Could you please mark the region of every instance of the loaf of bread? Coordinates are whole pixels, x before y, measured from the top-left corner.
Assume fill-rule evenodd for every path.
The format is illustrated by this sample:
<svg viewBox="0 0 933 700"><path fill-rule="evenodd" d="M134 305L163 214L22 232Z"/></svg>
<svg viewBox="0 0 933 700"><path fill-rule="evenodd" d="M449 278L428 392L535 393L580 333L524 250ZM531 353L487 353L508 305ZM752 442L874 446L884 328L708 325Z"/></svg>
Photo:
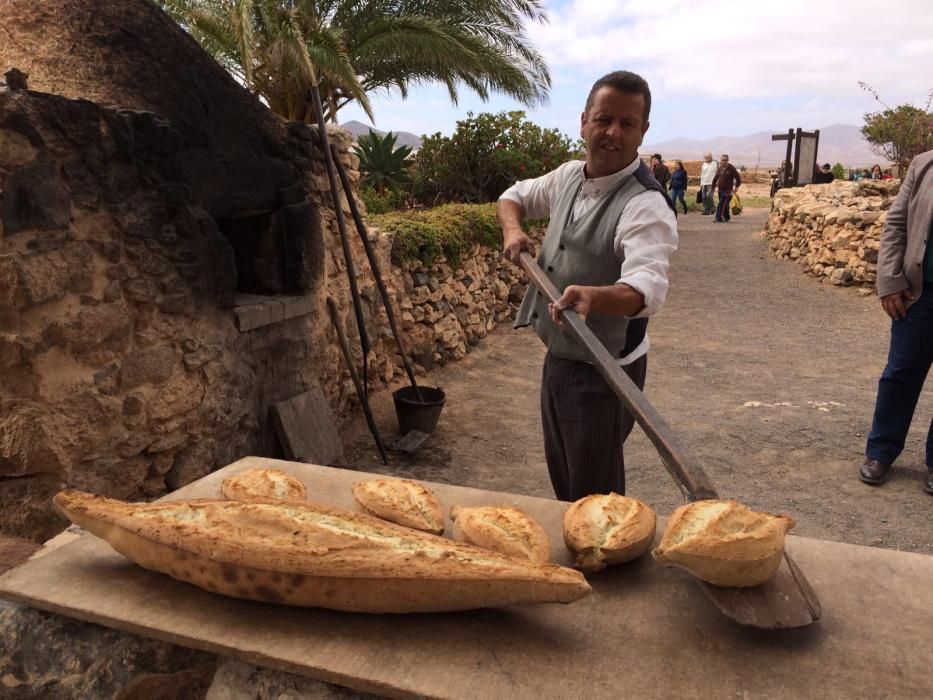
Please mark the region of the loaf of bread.
<svg viewBox="0 0 933 700"><path fill-rule="evenodd" d="M550 555L550 543L546 533L540 524L520 509L509 506L464 507L455 506L451 508L450 516L453 522L453 536L455 540L465 542L509 556L518 557L538 563L548 562Z"/></svg>
<svg viewBox="0 0 933 700"><path fill-rule="evenodd" d="M108 542L118 552L142 566L211 591L233 597L282 604L372 613L438 612L536 602L572 602L590 593L590 587L578 571L550 564L536 564L414 530L345 509L305 502L201 500L145 504L127 503L76 491L61 491L53 501L71 521Z"/></svg>
<svg viewBox="0 0 933 700"><path fill-rule="evenodd" d="M307 497L306 489L303 483L295 477L279 469L252 468L222 480L222 493L225 498L233 500L275 499L291 501L305 501Z"/></svg>
<svg viewBox="0 0 933 700"><path fill-rule="evenodd" d="M443 534L445 527L443 508L434 493L424 486L413 481L395 478L383 478L354 483L351 489L354 497L365 513L411 528L435 534Z"/></svg>
<svg viewBox="0 0 933 700"><path fill-rule="evenodd" d="M647 552L653 543L656 527L656 513L640 500L613 493L587 496L573 503L564 514L563 527L565 544L575 555L575 565L583 571L592 572L599 571L608 565L622 563L636 558Z"/></svg>
<svg viewBox="0 0 933 700"><path fill-rule="evenodd" d="M656 560L685 568L700 579L718 586L741 587L754 586L765 582L777 571L783 555L785 534L794 526L794 521L790 516L756 512L734 500L703 500L686 504L677 509L668 521L665 533L658 547L653 553Z"/></svg>

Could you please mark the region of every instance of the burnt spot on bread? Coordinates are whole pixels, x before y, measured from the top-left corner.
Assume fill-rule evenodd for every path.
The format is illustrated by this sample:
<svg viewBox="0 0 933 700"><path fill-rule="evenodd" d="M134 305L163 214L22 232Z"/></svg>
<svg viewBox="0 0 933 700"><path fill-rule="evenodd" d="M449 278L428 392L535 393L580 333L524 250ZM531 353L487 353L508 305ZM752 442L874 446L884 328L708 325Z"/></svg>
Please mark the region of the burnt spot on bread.
<svg viewBox="0 0 933 700"><path fill-rule="evenodd" d="M221 566L221 574L224 580L229 583L235 583L239 577L239 573L235 567L228 563L223 563Z"/></svg>
<svg viewBox="0 0 933 700"><path fill-rule="evenodd" d="M280 592L268 586L262 585L257 585L254 590L257 597L268 602L278 603L282 603L284 600Z"/></svg>
<svg viewBox="0 0 933 700"><path fill-rule="evenodd" d="M247 571L246 576L247 581L251 582L255 582L256 577L255 573L251 571Z"/></svg>
<svg viewBox="0 0 933 700"><path fill-rule="evenodd" d="M271 575L271 579L272 583L276 584L281 583L282 579L282 575L278 573L274 573Z"/></svg>
<svg viewBox="0 0 933 700"><path fill-rule="evenodd" d="M305 580L305 576L301 574L293 574L291 577L290 582L293 587L297 588L302 586Z"/></svg>

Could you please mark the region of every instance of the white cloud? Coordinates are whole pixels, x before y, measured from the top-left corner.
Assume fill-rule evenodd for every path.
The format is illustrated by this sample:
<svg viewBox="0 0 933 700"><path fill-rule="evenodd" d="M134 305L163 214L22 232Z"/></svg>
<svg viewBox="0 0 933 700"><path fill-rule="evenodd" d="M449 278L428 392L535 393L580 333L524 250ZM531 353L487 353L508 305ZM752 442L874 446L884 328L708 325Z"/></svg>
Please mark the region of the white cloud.
<svg viewBox="0 0 933 700"><path fill-rule="evenodd" d="M590 79L614 68L637 66L658 93L722 97L762 97L808 94L830 97L854 94L860 79L873 85L887 101L923 101L933 84L933 4L928 0L890 0L882 4L872 0L785 0L779 3L720 0L670 0L653 4L623 0L575 0L549 8L550 23L528 27L528 34L547 59L559 82L568 74L584 74Z"/></svg>

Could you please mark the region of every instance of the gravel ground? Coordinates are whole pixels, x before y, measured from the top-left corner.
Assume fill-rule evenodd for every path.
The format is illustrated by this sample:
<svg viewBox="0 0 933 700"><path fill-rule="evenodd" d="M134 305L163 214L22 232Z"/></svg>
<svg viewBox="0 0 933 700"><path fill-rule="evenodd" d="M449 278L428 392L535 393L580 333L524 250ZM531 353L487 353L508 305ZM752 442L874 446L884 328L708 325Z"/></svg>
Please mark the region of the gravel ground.
<svg viewBox="0 0 933 700"><path fill-rule="evenodd" d="M889 324L875 297L823 284L803 274L797 265L770 259L761 232L768 212L748 209L726 226L694 213L680 219L681 245L673 264L671 288L666 309L651 322L647 395L689 452L702 464L722 495L738 498L759 509L788 512L797 519L796 535L933 554L933 498L922 490L924 440L933 409L929 388L921 398L907 447L883 487L868 487L856 477L872 413L877 383L886 358ZM388 468L381 465L361 415L350 416L343 429L347 463L359 469L523 494L552 496L545 466L537 399L543 347L532 333L501 326L466 357L421 379L423 384L443 387L448 397L437 432L415 455L392 454ZM628 494L643 499L665 514L683 501L645 435L636 427L626 446ZM398 437L389 391L372 395L373 411L387 443Z"/></svg>

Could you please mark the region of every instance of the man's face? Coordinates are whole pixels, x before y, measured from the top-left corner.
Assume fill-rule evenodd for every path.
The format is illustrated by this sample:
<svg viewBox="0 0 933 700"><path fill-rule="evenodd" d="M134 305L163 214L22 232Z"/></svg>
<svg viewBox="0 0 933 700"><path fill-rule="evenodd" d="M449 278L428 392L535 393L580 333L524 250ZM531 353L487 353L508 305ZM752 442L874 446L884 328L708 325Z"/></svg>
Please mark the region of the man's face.
<svg viewBox="0 0 933 700"><path fill-rule="evenodd" d="M721 155L720 162L722 166L728 165L729 159L727 155L723 155L722 157Z"/></svg>
<svg viewBox="0 0 933 700"><path fill-rule="evenodd" d="M710 162L712 161L712 157L711 153L706 153L704 156L704 161L706 162Z"/></svg>
<svg viewBox="0 0 933 700"><path fill-rule="evenodd" d="M602 177L618 172L634 160L649 125L643 118L645 105L644 96L639 93L626 93L605 85L597 91L589 110L581 114L581 135L586 145L586 175L591 178Z"/></svg>

